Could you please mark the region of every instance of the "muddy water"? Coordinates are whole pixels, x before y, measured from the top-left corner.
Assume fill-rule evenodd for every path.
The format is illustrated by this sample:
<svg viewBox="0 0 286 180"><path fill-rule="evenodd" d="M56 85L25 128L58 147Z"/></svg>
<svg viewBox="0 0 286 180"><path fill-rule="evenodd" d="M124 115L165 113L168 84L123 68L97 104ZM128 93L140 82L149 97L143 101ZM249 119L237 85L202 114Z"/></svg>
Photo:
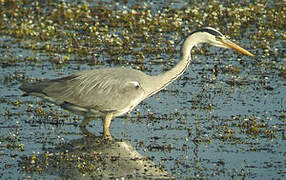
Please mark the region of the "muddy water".
<svg viewBox="0 0 286 180"><path fill-rule="evenodd" d="M87 178L168 178L237 179L251 178L260 179L284 179L286 174L285 153L285 97L286 93L285 78L286 63L285 54L285 30L278 19L286 16L282 6L283 1L260 1L256 4L209 4L202 5L195 8L191 5L178 1L174 3L159 2L140 4L111 4L107 2L70 5L68 2L65 6L60 3L34 4L21 4L25 7L33 6L38 15L47 25L37 26L40 22L29 16L20 17L11 13L11 9L21 9L20 5L15 7L8 2L2 4L0 48L1 55L0 78L0 179L30 178L34 179ZM162 91L138 105L130 115L114 119L110 130L115 138L113 143L101 142L98 138L102 132L101 120L91 122L88 128L95 136L93 142L84 138L78 126L82 117L75 115L56 106L33 97L21 97L22 92L18 88L22 82L53 78L84 70L118 66L133 67L150 74L157 74L170 68L176 63L182 38L189 30L200 27L200 22L190 27L187 22L186 15L191 21L202 20L204 24L212 26L216 23L218 29L255 54L255 58L244 57L234 52L205 45L195 50L192 57L193 62L181 78ZM232 11L249 25L237 26L237 18L227 20L224 24L215 18L220 12L231 13ZM140 11L145 13L143 20L151 24L135 25L133 14ZM52 13L52 9L64 12L62 22ZM67 9L73 9L75 14L87 14L90 9L90 17L72 16ZM101 23L91 32L81 27L86 25L85 20L91 28L97 22ZM124 46L122 50L112 43L111 38L120 44L122 38ZM135 172L124 161L134 162ZM119 38L113 34L120 28ZM212 14L207 21L204 13ZM54 30L48 31L55 26L62 31ZM176 25L180 17L183 24ZM74 24L66 18L74 18ZM71 37L69 33L74 31L75 37ZM42 37L38 38L37 33L42 33ZM257 6L262 9L251 10ZM174 16L174 21L167 19ZM31 14L31 12L18 12L14 12ZM233 7L240 9L236 12ZM105 16L110 16L107 21ZM139 36L145 33L144 37Z"/></svg>

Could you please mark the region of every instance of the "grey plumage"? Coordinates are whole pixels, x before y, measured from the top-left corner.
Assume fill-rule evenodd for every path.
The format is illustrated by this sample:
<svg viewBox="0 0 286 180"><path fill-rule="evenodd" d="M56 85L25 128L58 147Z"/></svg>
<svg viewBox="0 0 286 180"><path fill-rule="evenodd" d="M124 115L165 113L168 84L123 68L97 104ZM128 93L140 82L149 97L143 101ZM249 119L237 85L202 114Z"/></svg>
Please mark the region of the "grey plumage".
<svg viewBox="0 0 286 180"><path fill-rule="evenodd" d="M93 117L104 116L106 112L110 112L114 113L114 116L119 116L129 111L141 101L144 93L144 79L150 79L150 77L142 72L131 69L115 68L106 68L108 69L93 70L81 72L62 78L51 80L47 80L40 82L29 84L24 84L19 88L30 95L38 96L65 108L89 117ZM131 76L128 74L134 74ZM140 85L143 84L143 87Z"/></svg>

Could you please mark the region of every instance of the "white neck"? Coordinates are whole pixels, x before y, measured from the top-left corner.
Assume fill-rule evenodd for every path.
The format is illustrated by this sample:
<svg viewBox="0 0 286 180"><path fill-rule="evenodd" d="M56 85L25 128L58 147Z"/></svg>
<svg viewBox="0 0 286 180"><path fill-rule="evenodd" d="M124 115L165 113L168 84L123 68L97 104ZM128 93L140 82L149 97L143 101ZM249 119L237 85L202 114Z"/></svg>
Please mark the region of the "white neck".
<svg viewBox="0 0 286 180"><path fill-rule="evenodd" d="M149 97L150 96L161 90L174 81L183 74L186 70L191 61L191 51L193 47L200 43L203 43L204 41L200 39L198 34L192 34L185 40L181 48L181 57L179 62L171 69L154 77L154 81L152 81L152 85L149 92L150 93Z"/></svg>

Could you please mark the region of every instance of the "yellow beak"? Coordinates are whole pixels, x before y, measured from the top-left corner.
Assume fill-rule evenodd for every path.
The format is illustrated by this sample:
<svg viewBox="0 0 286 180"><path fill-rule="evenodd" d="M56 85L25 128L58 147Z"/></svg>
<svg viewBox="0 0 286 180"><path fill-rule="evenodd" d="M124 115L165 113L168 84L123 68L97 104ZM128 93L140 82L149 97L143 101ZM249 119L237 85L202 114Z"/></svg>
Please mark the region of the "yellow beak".
<svg viewBox="0 0 286 180"><path fill-rule="evenodd" d="M222 39L222 43L228 47L237 51L241 53L249 56L254 57L254 55L245 49L228 40L224 39Z"/></svg>

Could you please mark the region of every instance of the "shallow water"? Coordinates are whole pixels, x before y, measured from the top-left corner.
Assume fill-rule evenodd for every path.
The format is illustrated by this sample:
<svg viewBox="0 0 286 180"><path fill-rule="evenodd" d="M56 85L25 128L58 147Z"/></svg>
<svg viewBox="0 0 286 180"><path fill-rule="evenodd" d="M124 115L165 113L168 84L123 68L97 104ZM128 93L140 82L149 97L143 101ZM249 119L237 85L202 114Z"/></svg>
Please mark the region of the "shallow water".
<svg viewBox="0 0 286 180"><path fill-rule="evenodd" d="M237 4L242 10L240 15L251 20L248 25L236 27L236 20L228 19L233 23L230 30L219 23L217 28L232 39L255 54L255 58L242 56L233 51L203 45L192 54L193 62L185 73L176 81L161 92L144 101L134 109L130 115L114 119L111 127L111 131L116 141L130 144L136 151L172 177L179 179L194 178L201 179L242 179L246 178L265 179L284 179L286 174L285 153L285 98L286 94L285 77L285 31L281 30L282 24L277 24L277 19L285 17L285 11L277 6L284 1L277 1L277 5L267 1L258 1L257 6L266 6L264 10L250 11L252 5ZM46 155L49 152L66 152L63 157L50 155L50 160L58 159L66 161L83 153L99 153L109 149L92 149L85 152L83 136L78 126L82 117L75 115L49 103L43 102L38 98L21 96L22 92L17 88L24 81L55 78L75 72L90 69L118 66L133 67L154 75L170 68L176 63L179 46L183 37L189 30L199 27L200 22L187 28L175 25L164 29L162 24L152 24L146 28L143 24L139 29L151 36L144 41L139 38L127 43L123 53L115 54L117 49L108 41L109 35L121 28L120 36L126 28L131 39L137 36L131 27L119 26L121 21L132 21L132 16L124 16L119 12L130 11L138 4L132 4L102 2L101 10L97 18L112 28L104 29L101 24L97 27L100 33L96 39L102 39L102 42L91 42L79 25L57 22L57 27L67 31L73 31L79 36L77 40L82 46L86 45L89 53L85 52L84 48L69 44L70 36L46 36L46 41L28 33L23 36L13 28L13 16L1 16L3 21L11 23L10 27L2 24L0 43L0 96L0 179L30 178L57 179L63 178L76 167L67 168L65 163L60 162L61 166L54 170ZM168 1L156 2L141 5L142 13L148 8L152 10L151 22L157 18L180 17L194 6L177 0L173 4ZM76 170L77 178L101 178L101 174L93 169L101 160L90 161L81 159ZM214 3L206 6L200 5L199 12L212 13L213 10L233 7L225 2L221 7ZM92 121L88 129L97 136L101 136L102 128L101 121ZM74 141L83 142L81 151L73 151L69 154L63 145L74 145ZM49 14L49 9L60 8L59 3L51 4L47 3L43 11ZM84 10L99 7L96 1L80 8ZM254 13L271 15L276 21L261 17ZM125 178L145 177L135 173L126 175ZM202 24L213 25L213 21L205 19ZM193 22L200 18L194 10ZM7 15L10 6L6 5L3 10ZM111 14L111 19L106 22L105 14ZM44 46L48 41L55 50ZM108 177L122 177L122 174L113 174ZM167 16L161 17L159 12L166 11ZM23 24L27 20L15 16ZM44 20L52 17L41 14ZM174 45L164 43L174 40ZM79 24L86 19L77 19ZM188 23L182 18L183 26ZM274 32L272 38L267 32ZM154 49L148 49L149 44ZM71 54L68 48L74 50ZM61 174L61 168L66 169ZM92 20L97 19L91 15ZM81 146L77 142L76 147ZM161 27L163 32L158 31ZM116 15L118 8L118 19Z"/></svg>

